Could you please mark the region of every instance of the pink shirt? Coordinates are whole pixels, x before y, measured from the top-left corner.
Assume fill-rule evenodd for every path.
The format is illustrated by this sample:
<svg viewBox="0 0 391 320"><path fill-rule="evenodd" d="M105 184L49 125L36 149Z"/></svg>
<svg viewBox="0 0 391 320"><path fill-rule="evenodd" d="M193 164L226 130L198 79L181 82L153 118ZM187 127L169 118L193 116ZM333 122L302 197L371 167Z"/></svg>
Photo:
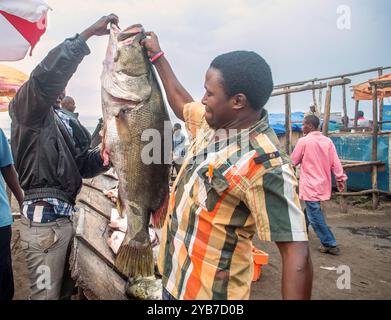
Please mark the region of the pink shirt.
<svg viewBox="0 0 391 320"><path fill-rule="evenodd" d="M294 165L301 164L299 187L299 196L301 200L310 201L322 201L329 200L331 196L331 170L335 176L337 181L342 181L347 180L347 176L344 174L342 166L337 154L335 147L331 139L325 136L320 131L312 131L304 137L300 139L291 155Z"/></svg>

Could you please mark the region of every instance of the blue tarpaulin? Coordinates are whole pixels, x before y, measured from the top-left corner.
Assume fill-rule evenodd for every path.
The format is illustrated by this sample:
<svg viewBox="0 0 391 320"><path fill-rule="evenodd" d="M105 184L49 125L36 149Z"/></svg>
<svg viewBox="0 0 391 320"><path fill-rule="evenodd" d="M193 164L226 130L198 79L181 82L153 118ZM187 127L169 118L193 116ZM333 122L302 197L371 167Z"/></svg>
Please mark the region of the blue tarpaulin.
<svg viewBox="0 0 391 320"><path fill-rule="evenodd" d="M330 136L335 146L340 159L346 160L367 161L372 161L372 136L370 135L345 134L340 136ZM385 171L378 171L378 189L389 192L391 191L390 184L391 175L390 174L390 166L391 148L390 144L391 140L391 134L378 136L378 150L377 159L385 163ZM370 170L369 172L347 172L348 178L348 188L354 190L372 189L371 176Z"/></svg>
<svg viewBox="0 0 391 320"><path fill-rule="evenodd" d="M383 108L383 121L391 121L391 105L384 105ZM388 124L383 124L382 129L383 130L390 130L391 132L391 123L386 123Z"/></svg>
<svg viewBox="0 0 391 320"><path fill-rule="evenodd" d="M277 136L281 136L286 134L285 125L285 113L270 113L269 116L269 123L270 125L274 130ZM302 124L302 122L304 118L304 112L293 112L291 117L292 121L292 131L294 131L301 132ZM339 130L339 125L334 121L330 120L329 123L329 130L330 132ZM322 120L321 123L322 125Z"/></svg>
<svg viewBox="0 0 391 320"><path fill-rule="evenodd" d="M269 123L270 125L274 130L277 136L279 136L284 135L286 131L285 128L285 113L269 113ZM303 121L304 116L304 112L293 112L292 115L292 131L296 131L301 132L302 121Z"/></svg>

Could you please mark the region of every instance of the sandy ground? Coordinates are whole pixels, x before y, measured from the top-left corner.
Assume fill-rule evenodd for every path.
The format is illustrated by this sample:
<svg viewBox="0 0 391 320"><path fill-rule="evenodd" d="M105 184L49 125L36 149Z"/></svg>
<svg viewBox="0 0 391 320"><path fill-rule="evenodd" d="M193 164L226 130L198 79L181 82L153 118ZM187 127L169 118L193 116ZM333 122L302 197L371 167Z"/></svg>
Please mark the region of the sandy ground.
<svg viewBox="0 0 391 320"><path fill-rule="evenodd" d="M318 252L319 241L311 228L310 233L310 244L314 275L312 299L391 299L391 200L383 198L379 209L375 211L370 210L370 202L365 202L366 198L356 199L349 199L348 214L340 213L338 203L334 200L324 203L324 209L326 213L328 223L336 237L341 249L341 253L338 257ZM269 254L269 263L262 268L262 276L257 282L253 282L251 294L251 299L260 300L281 299L280 283L281 273L281 260L276 244L264 242L254 239L254 245ZM13 227L13 261L15 284L15 299L26 299L29 294L29 281L23 253L20 248L19 239L19 223L17 219ZM339 275L336 270L325 270L320 267L332 267L337 268L343 265L348 266L351 273L351 284L350 289L338 289L337 282Z"/></svg>

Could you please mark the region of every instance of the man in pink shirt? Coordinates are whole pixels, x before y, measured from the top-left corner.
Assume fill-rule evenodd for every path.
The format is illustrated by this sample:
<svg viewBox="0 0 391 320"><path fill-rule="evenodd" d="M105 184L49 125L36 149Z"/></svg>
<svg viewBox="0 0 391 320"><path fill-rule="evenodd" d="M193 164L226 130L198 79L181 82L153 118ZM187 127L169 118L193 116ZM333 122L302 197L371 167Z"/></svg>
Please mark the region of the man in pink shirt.
<svg viewBox="0 0 391 320"><path fill-rule="evenodd" d="M305 136L299 140L291 156L295 167L301 163L299 187L299 195L300 199L305 201L306 210L305 211L308 222L313 228L322 244L319 249L322 253L339 254L339 249L335 237L326 223L320 205L320 201L329 200L331 196L331 187L332 183L331 170L336 178L337 187L339 191L343 191L347 177L344 173L334 145L330 138L323 135L319 130L319 118L314 115L304 117L302 129Z"/></svg>

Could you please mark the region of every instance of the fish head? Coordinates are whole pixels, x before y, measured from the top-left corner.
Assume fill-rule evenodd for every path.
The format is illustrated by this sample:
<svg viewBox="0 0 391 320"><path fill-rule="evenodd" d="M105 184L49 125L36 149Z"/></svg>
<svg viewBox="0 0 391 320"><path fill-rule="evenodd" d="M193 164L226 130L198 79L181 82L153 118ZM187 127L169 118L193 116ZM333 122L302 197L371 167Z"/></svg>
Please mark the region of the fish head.
<svg viewBox="0 0 391 320"><path fill-rule="evenodd" d="M120 32L116 35L117 45L117 50L114 59L114 72L121 72L129 76L136 77L148 74L150 66L146 52L141 42L146 37L143 26L140 24L136 24L129 27Z"/></svg>

